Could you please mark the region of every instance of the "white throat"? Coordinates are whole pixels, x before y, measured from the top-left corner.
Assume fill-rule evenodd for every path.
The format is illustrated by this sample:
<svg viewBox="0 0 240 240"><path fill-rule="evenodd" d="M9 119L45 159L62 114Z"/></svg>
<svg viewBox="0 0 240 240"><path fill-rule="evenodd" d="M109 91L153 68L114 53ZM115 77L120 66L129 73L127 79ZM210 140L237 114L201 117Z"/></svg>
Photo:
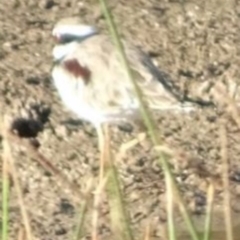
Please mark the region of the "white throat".
<svg viewBox="0 0 240 240"><path fill-rule="evenodd" d="M56 45L53 49L52 54L54 58L55 62L56 61L63 59L66 55L70 54L76 49L78 44L80 43L76 42L71 42L71 43L60 45Z"/></svg>

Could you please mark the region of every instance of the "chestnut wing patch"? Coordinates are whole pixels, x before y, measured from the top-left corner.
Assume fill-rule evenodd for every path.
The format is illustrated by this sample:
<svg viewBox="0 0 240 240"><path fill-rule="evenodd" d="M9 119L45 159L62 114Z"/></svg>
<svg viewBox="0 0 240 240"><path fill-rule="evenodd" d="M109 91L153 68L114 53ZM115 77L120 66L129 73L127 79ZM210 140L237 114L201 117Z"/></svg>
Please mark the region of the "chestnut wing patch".
<svg viewBox="0 0 240 240"><path fill-rule="evenodd" d="M86 84L89 82L91 75L91 73L89 69L85 67L84 67L75 59L64 60L63 64L66 70L67 70L77 78L79 77L83 79Z"/></svg>

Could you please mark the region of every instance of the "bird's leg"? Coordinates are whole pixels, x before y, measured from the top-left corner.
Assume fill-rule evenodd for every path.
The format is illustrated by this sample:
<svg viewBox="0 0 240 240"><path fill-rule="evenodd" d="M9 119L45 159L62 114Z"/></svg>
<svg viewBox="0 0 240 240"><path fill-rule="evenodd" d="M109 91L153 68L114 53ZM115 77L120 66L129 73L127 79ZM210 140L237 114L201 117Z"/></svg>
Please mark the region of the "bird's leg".
<svg viewBox="0 0 240 240"><path fill-rule="evenodd" d="M103 153L104 145L104 135L103 128L102 124L96 124L95 126L97 134L98 140L98 148L101 154L102 151Z"/></svg>

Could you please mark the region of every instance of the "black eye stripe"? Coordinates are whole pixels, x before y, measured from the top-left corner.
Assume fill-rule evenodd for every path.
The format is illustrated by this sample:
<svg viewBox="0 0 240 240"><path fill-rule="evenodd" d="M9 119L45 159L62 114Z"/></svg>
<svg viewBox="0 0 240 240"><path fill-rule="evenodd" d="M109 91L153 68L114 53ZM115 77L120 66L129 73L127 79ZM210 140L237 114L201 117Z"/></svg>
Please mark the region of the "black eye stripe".
<svg viewBox="0 0 240 240"><path fill-rule="evenodd" d="M65 33L67 34L61 34L59 39L59 43L66 44L64 43L69 43L73 41L80 41L80 42L98 33L95 32L93 33L92 33L88 35L84 36L80 36L75 34L71 34Z"/></svg>
<svg viewBox="0 0 240 240"><path fill-rule="evenodd" d="M61 44L62 43L67 43L71 42L75 40L77 40L80 38L78 36L71 34L63 34L65 35L61 35L59 40Z"/></svg>

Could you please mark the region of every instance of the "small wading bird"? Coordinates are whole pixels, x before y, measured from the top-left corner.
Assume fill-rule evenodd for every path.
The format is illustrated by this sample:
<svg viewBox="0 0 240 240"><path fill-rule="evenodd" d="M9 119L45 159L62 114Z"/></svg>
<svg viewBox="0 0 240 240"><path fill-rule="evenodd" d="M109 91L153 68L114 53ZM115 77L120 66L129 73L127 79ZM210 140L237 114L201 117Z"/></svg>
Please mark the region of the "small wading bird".
<svg viewBox="0 0 240 240"><path fill-rule="evenodd" d="M65 105L81 119L91 122L97 130L100 150L104 146L103 139L102 124L126 121L132 121L141 118L139 108L139 103L132 84L127 75L126 71L122 65L118 50L116 49L109 36L100 34L96 28L92 26L82 24L79 18L73 17L63 19L58 22L53 29L52 34L57 41L57 45L53 48L54 66L52 72L53 81ZM162 72L153 64L151 60L146 54L136 47L126 42L123 42L128 60L135 79L137 83L142 91L144 98L149 108L160 111L162 110L177 111L188 111L194 108L192 104L183 104L178 96L171 89L172 85L164 76Z"/></svg>

